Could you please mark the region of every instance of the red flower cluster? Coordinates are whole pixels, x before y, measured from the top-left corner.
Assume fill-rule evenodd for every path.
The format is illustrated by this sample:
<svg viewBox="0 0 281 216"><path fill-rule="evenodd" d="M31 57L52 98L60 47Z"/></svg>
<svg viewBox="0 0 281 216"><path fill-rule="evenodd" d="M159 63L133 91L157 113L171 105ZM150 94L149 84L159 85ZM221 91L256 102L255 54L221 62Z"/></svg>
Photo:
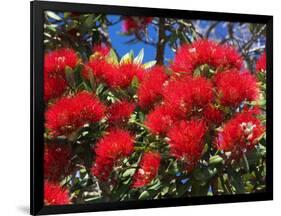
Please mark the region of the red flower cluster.
<svg viewBox="0 0 281 216"><path fill-rule="evenodd" d="M71 68L74 68L77 64L79 60L78 56L77 55L74 50L62 48L45 54L44 61L44 97L45 101L47 101L53 98L59 97L65 90L67 88L67 84L65 80L65 69L67 66Z"/></svg>
<svg viewBox="0 0 281 216"><path fill-rule="evenodd" d="M148 24L152 22L153 18L151 17L125 17L123 23L123 31L128 33L137 30L143 30Z"/></svg>
<svg viewBox="0 0 281 216"><path fill-rule="evenodd" d="M138 103L141 108L146 109L150 108L162 98L163 89L165 81L167 81L168 77L165 71L164 67L161 67L158 66L154 67L150 70L146 72L142 82L140 86L139 85L138 94L137 92L139 102Z"/></svg>
<svg viewBox="0 0 281 216"><path fill-rule="evenodd" d="M85 91L83 91L71 97L64 97L60 99L54 104L48 108L45 114L46 124L46 128L50 130L53 135L65 135L69 134L73 132L80 127L87 123L96 122L100 120L104 117L105 110L105 106L93 95Z"/></svg>
<svg viewBox="0 0 281 216"><path fill-rule="evenodd" d="M178 159L182 160L185 163L187 170L192 170L200 158L204 147L204 139L207 129L206 123L202 120L192 120L190 121L182 121L178 122L171 128L167 134L170 140L169 142L171 154Z"/></svg>
<svg viewBox="0 0 281 216"><path fill-rule="evenodd" d="M64 71L66 67L67 66L71 68L73 68L77 65L78 61L79 60L77 55L74 50L65 48L62 48L45 54L44 61L44 70L47 74L52 73L59 73L64 74Z"/></svg>
<svg viewBox="0 0 281 216"><path fill-rule="evenodd" d="M67 83L65 79L60 75L58 75L53 77L45 74L44 77L44 99L46 102L53 98L56 98L62 95L66 89L67 87Z"/></svg>
<svg viewBox="0 0 281 216"><path fill-rule="evenodd" d="M144 70L141 65L136 64L132 63L122 63L121 65L120 63L118 70L118 74L115 75L117 76L110 78L112 79L112 83L111 86L114 87L119 87L124 88L129 87L134 77L138 78L139 81L142 81L144 74Z"/></svg>
<svg viewBox="0 0 281 216"><path fill-rule="evenodd" d="M165 89L164 98L164 102L174 110L176 110L180 116L187 117L185 116L190 115L193 108L196 109L202 108L208 104L213 100L213 88L212 83L203 77L197 77L195 78L190 78L182 80L178 80L170 82L168 86Z"/></svg>
<svg viewBox="0 0 281 216"><path fill-rule="evenodd" d="M134 104L127 101L120 101L122 102L117 102L108 107L107 113L108 121L112 123L120 123L125 121L129 119L130 115L131 115L135 108L135 106Z"/></svg>
<svg viewBox="0 0 281 216"><path fill-rule="evenodd" d="M44 204L47 205L65 205L70 204L69 195L68 196L68 191L63 189L59 184L52 183L45 180L44 187Z"/></svg>
<svg viewBox="0 0 281 216"><path fill-rule="evenodd" d="M256 63L256 71L262 72L266 72L266 53L264 52L258 59Z"/></svg>
<svg viewBox="0 0 281 216"><path fill-rule="evenodd" d="M233 47L226 45L221 45L213 41L207 40L198 40L193 43L184 45L176 52L175 58L171 67L175 72L185 73L188 75L192 75L195 69L200 66L206 64L215 70L222 70L232 68L240 69L242 65L242 58L239 54Z"/></svg>
<svg viewBox="0 0 281 216"><path fill-rule="evenodd" d="M224 119L224 115L223 111L222 111L218 108L213 105L214 104L210 104L204 108L203 115L206 121L210 124L219 125Z"/></svg>
<svg viewBox="0 0 281 216"><path fill-rule="evenodd" d="M116 129L111 131L98 142L93 149L95 153L96 157L95 163L93 164L92 171L93 175L102 180L107 180L111 173L114 166L118 164L118 160L130 155L133 151L134 147L133 141L133 137L126 131L120 129Z"/></svg>
<svg viewBox="0 0 281 216"><path fill-rule="evenodd" d="M246 110L242 112L237 114L230 120L225 124L221 132L219 132L217 140L217 148L226 152L230 152L232 153L231 157L238 157L242 155L242 153L247 151L253 148L257 143L262 135L265 131L264 127L260 121L256 116L260 112L256 109L251 110Z"/></svg>
<svg viewBox="0 0 281 216"><path fill-rule="evenodd" d="M221 104L227 106L232 106L236 107L237 106L242 102L246 100L251 101L255 100L257 98L259 91L257 83L256 78L248 72L247 71L243 72L242 72L235 70L231 70L220 73L217 74L214 79L217 89Z"/></svg>
<svg viewBox="0 0 281 216"><path fill-rule="evenodd" d="M45 144L44 155L44 177L49 179L50 180L55 181L61 179L59 178L68 174L70 170L70 166L71 152L69 147L65 145L51 144L47 144L46 146Z"/></svg>
<svg viewBox="0 0 281 216"><path fill-rule="evenodd" d="M140 167L135 174L133 178L133 182L132 187L135 188L139 188L144 186L150 183L157 175L160 164L161 158L160 154L156 152L147 152L146 154L145 152L140 162Z"/></svg>
<svg viewBox="0 0 281 216"><path fill-rule="evenodd" d="M109 62L107 62L107 60L103 58L92 58L85 66L85 67L82 73L83 73L84 78L89 79L90 79L90 77L89 73L92 73L93 77L98 81L106 83L109 87L114 88L127 88L131 83L134 77L136 77L140 80L142 80L144 74L144 70L141 65L139 65L131 63L124 63L120 65L115 65Z"/></svg>
<svg viewBox="0 0 281 216"><path fill-rule="evenodd" d="M145 124L150 130L152 133L159 134L165 134L172 125L178 118L176 117L175 112L174 110L167 106L161 105L162 106L158 106L148 114L146 119Z"/></svg>

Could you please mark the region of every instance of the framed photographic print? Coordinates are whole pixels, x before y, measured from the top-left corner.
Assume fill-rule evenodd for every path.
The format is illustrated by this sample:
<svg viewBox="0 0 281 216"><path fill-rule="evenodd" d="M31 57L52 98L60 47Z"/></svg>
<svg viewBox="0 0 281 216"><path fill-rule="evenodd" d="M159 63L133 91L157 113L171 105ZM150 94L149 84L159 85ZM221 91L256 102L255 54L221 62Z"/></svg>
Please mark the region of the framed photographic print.
<svg viewBox="0 0 281 216"><path fill-rule="evenodd" d="M206 12L67 3L35 1L31 3L31 194L31 214L45 214L190 205L267 200L273 199L273 40L273 16Z"/></svg>

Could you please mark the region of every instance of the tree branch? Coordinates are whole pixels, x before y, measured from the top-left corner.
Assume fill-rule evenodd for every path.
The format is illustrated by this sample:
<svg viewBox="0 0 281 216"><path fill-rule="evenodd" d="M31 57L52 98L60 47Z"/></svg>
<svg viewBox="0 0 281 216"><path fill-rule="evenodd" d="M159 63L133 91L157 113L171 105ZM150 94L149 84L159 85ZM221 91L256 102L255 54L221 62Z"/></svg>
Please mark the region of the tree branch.
<svg viewBox="0 0 281 216"><path fill-rule="evenodd" d="M157 64L162 65L164 62L164 50L166 41L165 40L165 22L164 18L159 18L159 22L158 35L158 40L157 47L156 58Z"/></svg>

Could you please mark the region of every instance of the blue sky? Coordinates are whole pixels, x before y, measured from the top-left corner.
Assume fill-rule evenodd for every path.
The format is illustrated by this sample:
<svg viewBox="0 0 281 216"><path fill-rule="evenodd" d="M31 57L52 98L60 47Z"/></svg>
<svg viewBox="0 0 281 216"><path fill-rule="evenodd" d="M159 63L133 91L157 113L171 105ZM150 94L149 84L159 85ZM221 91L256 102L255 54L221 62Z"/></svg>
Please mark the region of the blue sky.
<svg viewBox="0 0 281 216"><path fill-rule="evenodd" d="M120 58L132 50L136 56L143 47L144 51L144 56L143 63L150 61L155 60L156 54L156 47L146 44L142 42L132 43L127 43L130 39L134 38L134 35L126 35L122 34L122 22L117 22L117 24L112 25L108 27L110 39L111 39L112 46L117 52ZM233 23L234 27L233 29L236 37L241 41L246 42L253 36L249 30L248 25L244 25L240 23ZM228 36L227 26L227 22L220 22L214 29L210 34L209 39L220 41L224 39ZM210 25L211 25L212 21L200 20L192 20L193 23L197 31L204 34ZM174 53L166 43L164 55L164 59L166 64L168 63L168 60L173 59ZM158 37L157 32L151 24L147 28L148 34L156 43ZM259 37L253 47L258 47L265 48L265 37ZM107 15L109 20L114 23L120 19L120 15ZM52 23L56 23L56 25L61 26L65 25L65 21L58 21L50 17L47 19ZM64 17L64 13L58 11L57 15L62 18ZM256 58L259 53L255 52L250 53ZM86 38L90 35L85 35ZM92 44L93 41L88 41ZM71 21L70 19L66 21Z"/></svg>
<svg viewBox="0 0 281 216"><path fill-rule="evenodd" d="M136 56L143 47L144 51L144 58L143 63L150 61L155 60L156 54L156 48L150 45L148 45L142 42L140 42L132 44L126 44L126 42L134 37L135 36L129 36L120 34L121 31L122 33L122 22L118 22L117 24L110 26L109 27L109 33L111 40L112 45L115 49L117 52L119 56L123 56L131 50L133 50ZM173 58L174 54L168 46L165 47L165 60ZM148 31L149 35L153 38L157 38L157 32L153 29L151 25L148 25ZM109 14L108 19L113 22L119 20L119 16L114 15L110 15Z"/></svg>

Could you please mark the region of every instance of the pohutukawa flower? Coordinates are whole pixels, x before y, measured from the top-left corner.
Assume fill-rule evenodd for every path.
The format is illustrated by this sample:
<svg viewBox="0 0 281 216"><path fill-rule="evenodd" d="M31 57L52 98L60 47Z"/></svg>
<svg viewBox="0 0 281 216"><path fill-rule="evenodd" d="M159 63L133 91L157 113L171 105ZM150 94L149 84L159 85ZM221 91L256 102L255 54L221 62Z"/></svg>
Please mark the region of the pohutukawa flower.
<svg viewBox="0 0 281 216"><path fill-rule="evenodd" d="M169 84L164 88L164 92L163 96L165 105L170 108L171 111L172 109L174 114L176 112L179 116L185 118L186 114L190 112L192 108L192 96L191 89L189 89L187 82L181 80L173 81L173 80L169 82Z"/></svg>
<svg viewBox="0 0 281 216"><path fill-rule="evenodd" d="M256 78L248 72L246 71L242 72L235 70L230 70L218 74L214 77L214 81L217 88L217 89L221 104L227 106L236 106L238 105L245 100L250 101L257 99L259 93L259 89L257 83Z"/></svg>
<svg viewBox="0 0 281 216"><path fill-rule="evenodd" d="M134 140L130 133L126 131L120 129L116 129L111 131L100 140L95 146L93 150L96 156L95 162L93 163L92 172L97 178L104 181L108 180L114 166L119 166L120 160L128 156L133 152L134 148Z"/></svg>
<svg viewBox="0 0 281 216"><path fill-rule="evenodd" d="M92 74L96 80L102 82L106 83L109 87L114 88L125 88L129 87L134 77L138 78L138 80L142 80L144 74L144 70L141 65L139 65L131 63L123 63L120 65L116 65L109 63L104 59L100 59L92 58L85 66L85 68L82 73L85 79L90 79L90 77L89 73L93 73Z"/></svg>
<svg viewBox="0 0 281 216"><path fill-rule="evenodd" d="M93 50L92 50L94 54L95 54L101 57L106 57L109 53L111 48L109 48L111 47L104 44L96 44L98 45L94 45Z"/></svg>
<svg viewBox="0 0 281 216"><path fill-rule="evenodd" d="M150 23L151 23L153 18L151 17L125 17L122 25L123 31L129 33L136 30L142 30Z"/></svg>
<svg viewBox="0 0 281 216"><path fill-rule="evenodd" d="M44 57L44 97L45 101L61 96L66 89L67 88L67 84L65 80L65 70L66 66L73 68L77 65L79 59L77 55L74 50L70 49L62 48L57 50L46 53Z"/></svg>
<svg viewBox="0 0 281 216"><path fill-rule="evenodd" d="M114 75L111 76L110 83L111 81L110 85L111 87L115 87L126 88L130 86L132 81L134 77L138 78L139 81L142 81L144 74L144 70L142 66L143 65L140 65L132 63L121 63L118 68L118 73L116 73L114 77Z"/></svg>
<svg viewBox="0 0 281 216"><path fill-rule="evenodd" d="M67 83L65 79L65 78L60 75L56 76L49 76L45 74L44 75L44 98L45 102L46 102L53 98L57 98L62 95L67 88Z"/></svg>
<svg viewBox="0 0 281 216"><path fill-rule="evenodd" d="M70 97L64 97L60 99L54 104L50 106L47 110L45 114L46 124L46 128L51 131L49 132L55 136L62 135L67 135L73 132L84 125L88 123L92 123L97 122L102 119L105 115L105 106L93 95L88 92L84 91Z"/></svg>
<svg viewBox="0 0 281 216"><path fill-rule="evenodd" d="M169 107L164 105L159 105L161 106L156 106L147 116L147 118L145 122L145 125L149 128L152 133L158 134L162 134L162 135L166 133L172 125L177 119L177 117L173 109Z"/></svg>
<svg viewBox="0 0 281 216"><path fill-rule="evenodd" d="M150 70L146 72L143 80L139 88L137 93L139 102L138 103L141 108L146 109L151 108L151 106L162 98L163 88L164 83L167 81L168 77L165 71L164 67L161 67L157 66L155 67L154 67Z"/></svg>
<svg viewBox="0 0 281 216"><path fill-rule="evenodd" d="M65 205L70 204L70 199L69 197L68 190L65 189L60 186L59 184L50 182L45 180L44 187L44 204L47 205Z"/></svg>
<svg viewBox="0 0 281 216"><path fill-rule="evenodd" d="M258 59L256 63L256 71L261 72L266 72L266 53L264 52Z"/></svg>
<svg viewBox="0 0 281 216"><path fill-rule="evenodd" d="M45 54L44 61L44 72L48 74L51 73L59 73L64 74L64 71L66 67L67 66L73 69L77 64L79 60L79 59L76 53L73 49L64 48L60 48L62 49L55 50Z"/></svg>
<svg viewBox="0 0 281 216"><path fill-rule="evenodd" d="M183 116L183 117L189 114L193 114L191 112L193 109L198 110L208 105L212 101L214 96L213 93L213 87L211 82L203 77L198 77L194 78L187 79L181 80L171 81L164 91L164 99L165 103L169 105L173 110L178 111L179 115Z"/></svg>
<svg viewBox="0 0 281 216"><path fill-rule="evenodd" d="M133 182L132 187L135 188L139 188L147 185L148 184L157 176L160 164L161 158L160 154L157 152L145 152L141 160L139 168L133 177Z"/></svg>
<svg viewBox="0 0 281 216"><path fill-rule="evenodd" d="M204 108L204 110L203 115L206 120L209 124L219 125L224 119L224 115L223 111L222 111L218 108L213 105L214 104L210 104Z"/></svg>
<svg viewBox="0 0 281 216"><path fill-rule="evenodd" d="M191 44L184 44L181 48L177 50L173 63L171 67L174 71L189 75L193 75L195 69L203 65L207 65L214 70L220 70L233 68L240 69L242 65L242 58L239 54L233 47L226 45L220 45L214 41L208 40L198 40Z"/></svg>
<svg viewBox="0 0 281 216"><path fill-rule="evenodd" d="M241 156L244 153L252 149L258 142L261 137L265 131L265 127L257 117L256 115L260 113L255 109L251 110L248 110L238 113L223 126L222 130L218 133L217 142L217 148L226 152L231 152L231 157L233 158Z"/></svg>
<svg viewBox="0 0 281 216"><path fill-rule="evenodd" d="M197 163L201 156L204 146L204 140L207 129L206 123L202 120L193 120L189 121L181 121L176 124L171 128L167 134L170 140L169 142L171 155L180 160L183 161L186 166L187 171L192 170Z"/></svg>
<svg viewBox="0 0 281 216"><path fill-rule="evenodd" d="M109 106L108 110L107 111L107 115L109 122L111 122L115 123L127 121L134 110L135 109L135 105L134 104L127 101L119 101L121 102L117 102Z"/></svg>
<svg viewBox="0 0 281 216"><path fill-rule="evenodd" d="M70 173L71 159L71 153L70 148L66 145L51 144L47 144L45 145L44 154L44 178L47 178L52 181L57 181L61 179L61 177L64 177Z"/></svg>
<svg viewBox="0 0 281 216"><path fill-rule="evenodd" d="M117 79L119 73L117 65L112 64L106 61L106 59L96 57L98 58L91 58L87 64L85 64L85 66L82 72L83 77L88 80L89 80L93 77L96 83L97 82L102 82L106 84L111 87L113 87L114 81L116 79Z"/></svg>

